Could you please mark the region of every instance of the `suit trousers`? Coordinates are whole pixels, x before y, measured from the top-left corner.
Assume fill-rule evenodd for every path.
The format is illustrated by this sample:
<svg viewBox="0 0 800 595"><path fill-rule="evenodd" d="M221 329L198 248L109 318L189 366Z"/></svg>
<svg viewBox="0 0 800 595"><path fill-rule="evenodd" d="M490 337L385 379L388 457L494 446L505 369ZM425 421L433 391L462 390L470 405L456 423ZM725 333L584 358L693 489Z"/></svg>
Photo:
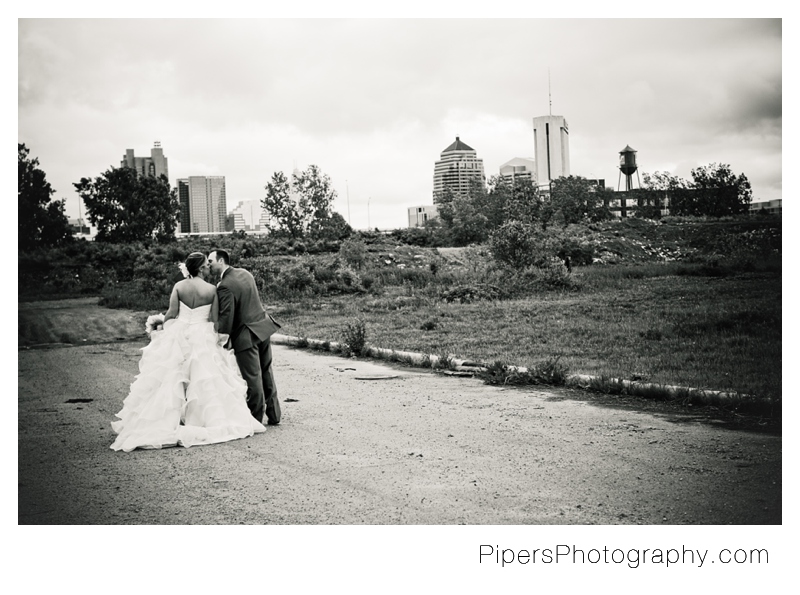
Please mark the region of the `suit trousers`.
<svg viewBox="0 0 800 595"><path fill-rule="evenodd" d="M263 423L265 414L269 423L274 425L280 423L281 411L278 396L272 369L272 351L269 337L261 342L253 335L255 344L249 348L234 353L243 377L247 384L247 405L255 419Z"/></svg>

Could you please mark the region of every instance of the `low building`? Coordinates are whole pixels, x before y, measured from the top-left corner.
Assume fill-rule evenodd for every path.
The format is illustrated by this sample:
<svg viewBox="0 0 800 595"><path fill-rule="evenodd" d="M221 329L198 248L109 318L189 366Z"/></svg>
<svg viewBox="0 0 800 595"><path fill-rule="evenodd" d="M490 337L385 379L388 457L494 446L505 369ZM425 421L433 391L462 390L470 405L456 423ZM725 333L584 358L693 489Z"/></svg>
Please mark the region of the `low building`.
<svg viewBox="0 0 800 595"><path fill-rule="evenodd" d="M775 214L779 215L782 214L782 199L775 199L767 201L752 202L748 211L752 214L758 213L771 214Z"/></svg>
<svg viewBox="0 0 800 595"><path fill-rule="evenodd" d="M93 239L97 234L97 228L92 227L85 219L82 218L78 219L67 219L72 232L73 237L76 238Z"/></svg>
<svg viewBox="0 0 800 595"><path fill-rule="evenodd" d="M521 158L517 157L510 160L500 166L500 176L513 185L516 181L525 180L535 184L535 161L530 158Z"/></svg>
<svg viewBox="0 0 800 595"><path fill-rule="evenodd" d="M438 208L434 205L423 205L425 206L408 207L408 227L419 227L423 226L425 222L433 219L438 218Z"/></svg>

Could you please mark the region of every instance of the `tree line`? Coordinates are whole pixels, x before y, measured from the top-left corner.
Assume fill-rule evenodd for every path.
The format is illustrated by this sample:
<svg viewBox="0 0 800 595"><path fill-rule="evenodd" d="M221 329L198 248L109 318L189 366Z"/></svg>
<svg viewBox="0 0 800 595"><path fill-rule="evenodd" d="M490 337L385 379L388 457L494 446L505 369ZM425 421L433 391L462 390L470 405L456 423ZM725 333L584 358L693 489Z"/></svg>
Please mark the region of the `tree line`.
<svg viewBox="0 0 800 595"><path fill-rule="evenodd" d="M720 217L748 212L752 197L750 182L744 174L735 175L729 165L714 163L691 170L691 182L665 172L643 173L645 187L623 193L615 192L581 176L570 176L554 179L546 191L527 178L513 181L499 176L491 177L486 187L474 180L467 192L457 193L447 189L433 198L438 208L440 221L427 224L434 229L439 225L451 245L483 244L506 229L516 235L529 231L545 231L552 225L567 226L571 224L596 222L614 217L610 204L617 199L625 199L628 207L638 217L659 218L663 208L668 205L670 215Z"/></svg>
<svg viewBox="0 0 800 595"><path fill-rule="evenodd" d="M553 180L547 193L529 180L511 181L500 176L490 178L487 186L475 181L466 192L458 193L448 189L434 197L440 218L428 221L422 230L402 230L414 244L461 246L490 242L497 250L515 253L528 249L526 238L541 237L551 227L613 218L610 202L623 195L598 186L592 181L580 176L563 177ZM113 167L94 178L82 178L73 185L85 206L87 219L98 229L96 241L120 243L152 240L163 243L174 240L180 217L180 208L176 188L171 188L166 177L141 176L134 169ZM744 174L735 175L728 164L712 164L691 170L692 181L683 180L666 172L644 173L644 188L623 194L635 207L637 216L657 217L667 199L671 215L697 215L720 216L747 212L752 198L750 183ZM332 209L337 196L330 179L318 166L312 165L287 177L282 171L275 172L266 185L261 203L273 234L294 239L342 240L353 232L342 216ZM65 200L51 200L55 192L27 146L18 143L19 249L59 245L72 241L72 230L65 213Z"/></svg>

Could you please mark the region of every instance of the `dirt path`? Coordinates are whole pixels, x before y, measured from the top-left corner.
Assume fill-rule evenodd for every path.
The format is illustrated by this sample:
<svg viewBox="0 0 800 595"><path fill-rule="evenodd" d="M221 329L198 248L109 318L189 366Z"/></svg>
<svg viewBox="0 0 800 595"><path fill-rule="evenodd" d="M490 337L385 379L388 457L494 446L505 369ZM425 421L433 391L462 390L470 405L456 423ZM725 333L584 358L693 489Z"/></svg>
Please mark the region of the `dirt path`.
<svg viewBox="0 0 800 595"><path fill-rule="evenodd" d="M136 374L141 341L19 351L18 438L19 524L31 524L625 524L781 524L781 437L726 429L686 416L597 406L566 390L525 390L490 387L475 379L445 377L431 373L275 346L276 373L284 415L282 424L254 437L218 445L125 453L109 450L114 435L109 425ZM395 375L390 379L359 380L372 374Z"/></svg>

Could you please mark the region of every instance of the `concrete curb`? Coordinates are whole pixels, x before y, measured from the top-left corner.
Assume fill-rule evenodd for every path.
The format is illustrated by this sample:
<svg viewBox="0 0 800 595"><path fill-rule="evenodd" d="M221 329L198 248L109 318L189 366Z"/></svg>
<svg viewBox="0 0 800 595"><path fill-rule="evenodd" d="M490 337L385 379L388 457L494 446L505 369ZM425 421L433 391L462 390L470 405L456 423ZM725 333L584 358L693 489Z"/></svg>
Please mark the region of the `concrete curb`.
<svg viewBox="0 0 800 595"><path fill-rule="evenodd" d="M776 403L769 399L760 399L754 396L738 393L635 381L591 375L574 374L567 377L566 386L576 388L599 391L604 386L615 385L628 394L637 396L664 400L685 399L691 403L720 406L747 405L749 410L754 410L772 415ZM393 350L367 345L363 356L410 364L415 366L433 368L442 367L441 356L429 354ZM342 343L278 334L273 334L272 343L300 348L336 352L341 351ZM446 367L450 370L458 372L478 372L487 368L485 364L468 360L454 358L448 359ZM520 373L525 373L529 369L510 365L509 368Z"/></svg>

